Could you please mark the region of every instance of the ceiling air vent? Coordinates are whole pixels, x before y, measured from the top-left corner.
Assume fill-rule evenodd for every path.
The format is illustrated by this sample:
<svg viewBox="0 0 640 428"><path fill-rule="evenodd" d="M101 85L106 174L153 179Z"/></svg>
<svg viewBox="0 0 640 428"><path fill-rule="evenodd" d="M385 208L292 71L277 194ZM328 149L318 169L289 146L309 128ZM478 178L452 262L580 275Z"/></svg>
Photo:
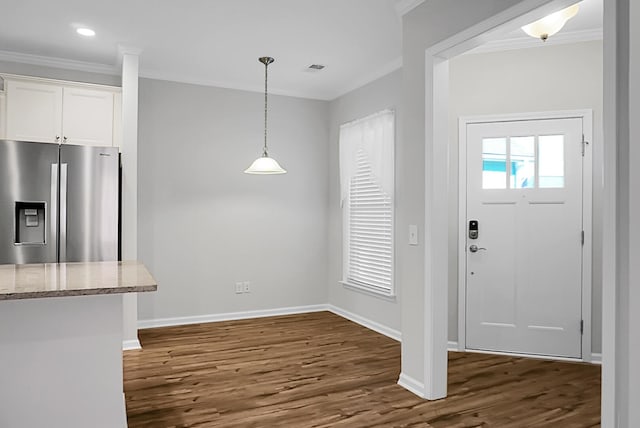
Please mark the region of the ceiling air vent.
<svg viewBox="0 0 640 428"><path fill-rule="evenodd" d="M325 68L325 66L320 64L312 64L307 68L313 71L317 71L321 70Z"/></svg>

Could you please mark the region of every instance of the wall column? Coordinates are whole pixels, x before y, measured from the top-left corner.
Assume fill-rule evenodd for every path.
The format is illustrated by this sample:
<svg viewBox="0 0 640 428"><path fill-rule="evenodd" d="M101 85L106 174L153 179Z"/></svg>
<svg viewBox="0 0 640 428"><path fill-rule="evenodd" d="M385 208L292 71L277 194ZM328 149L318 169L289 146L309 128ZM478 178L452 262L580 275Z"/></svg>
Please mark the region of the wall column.
<svg viewBox="0 0 640 428"><path fill-rule="evenodd" d="M137 248L138 174L138 139L138 95L139 61L140 49L119 46L119 51L122 61L122 143L121 147L122 159L122 256L123 260L137 260L138 254ZM137 336L137 293L123 294L123 308L124 326L123 349L137 349L141 347Z"/></svg>

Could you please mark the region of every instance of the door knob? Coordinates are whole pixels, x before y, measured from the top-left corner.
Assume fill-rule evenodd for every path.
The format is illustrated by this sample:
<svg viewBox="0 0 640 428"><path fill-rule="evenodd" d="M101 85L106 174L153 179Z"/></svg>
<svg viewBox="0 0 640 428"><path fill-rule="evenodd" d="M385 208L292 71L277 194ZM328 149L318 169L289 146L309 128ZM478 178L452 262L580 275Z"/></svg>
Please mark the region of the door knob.
<svg viewBox="0 0 640 428"><path fill-rule="evenodd" d="M469 247L469 251L473 253L475 253L481 250L487 250L487 249L483 247L479 247L475 244L473 244Z"/></svg>

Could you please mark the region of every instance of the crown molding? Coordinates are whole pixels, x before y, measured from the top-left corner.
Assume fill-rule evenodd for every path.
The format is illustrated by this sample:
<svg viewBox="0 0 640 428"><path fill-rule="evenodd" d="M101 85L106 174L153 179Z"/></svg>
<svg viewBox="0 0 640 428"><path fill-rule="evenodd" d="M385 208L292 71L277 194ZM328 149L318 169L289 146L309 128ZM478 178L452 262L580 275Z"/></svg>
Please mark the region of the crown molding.
<svg viewBox="0 0 640 428"><path fill-rule="evenodd" d="M533 48L591 41L603 39L603 29L594 29L592 30L585 30L561 33L551 36L545 43L539 40L529 36L506 39L490 41L476 48L466 52L463 54L473 54L522 49Z"/></svg>
<svg viewBox="0 0 640 428"><path fill-rule="evenodd" d="M121 69L116 65L109 65L65 59L41 56L0 50L0 61L4 61L56 68L117 76L121 75ZM270 94L300 98L330 101L372 82L402 67L402 58L397 58L375 71L355 80L336 91L294 91L273 87L269 87ZM262 93L265 87L258 85L245 85L209 79L204 79L179 73L140 68L139 77L144 78L222 88ZM121 65L122 52L126 54L139 54L140 50L119 50L119 61Z"/></svg>
<svg viewBox="0 0 640 428"><path fill-rule="evenodd" d="M246 85L210 79L205 79L197 77L185 75L181 73L166 72L157 70L141 69L139 75L142 78L174 82L227 89L239 90L253 92L264 93L264 86L251 84L252 85ZM269 88L269 94L300 98L328 101L332 99L330 94L319 94L318 92L298 91L292 91L274 87L270 83Z"/></svg>
<svg viewBox="0 0 640 428"><path fill-rule="evenodd" d="M120 75L119 70L114 66L96 63L57 58L6 51L0 51L0 60L4 61L34 65L48 67L88 72L111 75Z"/></svg>
<svg viewBox="0 0 640 428"><path fill-rule="evenodd" d="M125 55L131 55L140 56L143 50L140 48L132 46L126 45L120 45L120 43L117 47L118 51L118 54L120 58Z"/></svg>
<svg viewBox="0 0 640 428"><path fill-rule="evenodd" d="M396 3L395 7L397 14L401 17L408 13L413 9L425 2L425 0L400 0Z"/></svg>
<svg viewBox="0 0 640 428"><path fill-rule="evenodd" d="M375 71L356 79L349 84L344 86L331 97L327 100L333 100L362 87L391 73L401 68L403 64L402 57L400 57L384 65Z"/></svg>

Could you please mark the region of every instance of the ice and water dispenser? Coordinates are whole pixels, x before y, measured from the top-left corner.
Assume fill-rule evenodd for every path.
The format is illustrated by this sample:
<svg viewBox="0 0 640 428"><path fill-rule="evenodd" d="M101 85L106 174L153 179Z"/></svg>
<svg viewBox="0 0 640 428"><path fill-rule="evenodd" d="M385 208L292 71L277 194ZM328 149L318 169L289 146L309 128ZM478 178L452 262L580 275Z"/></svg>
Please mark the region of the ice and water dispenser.
<svg viewBox="0 0 640 428"><path fill-rule="evenodd" d="M29 202L15 201L15 244L20 245L45 245L46 229L46 202Z"/></svg>

